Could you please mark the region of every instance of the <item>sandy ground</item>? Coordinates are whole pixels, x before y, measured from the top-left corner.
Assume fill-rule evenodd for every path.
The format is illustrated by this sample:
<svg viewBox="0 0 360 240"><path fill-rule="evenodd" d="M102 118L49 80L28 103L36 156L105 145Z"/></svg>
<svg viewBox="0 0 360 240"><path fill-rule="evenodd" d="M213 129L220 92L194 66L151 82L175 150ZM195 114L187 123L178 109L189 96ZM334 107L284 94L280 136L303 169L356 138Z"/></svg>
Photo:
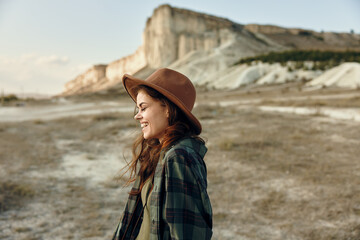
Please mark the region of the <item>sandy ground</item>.
<svg viewBox="0 0 360 240"><path fill-rule="evenodd" d="M297 92L263 88L252 91L236 91L200 92L195 112L203 124L203 135L209 149L205 159L208 169L209 192L212 202L214 214L214 239L360 239L360 147L359 108L357 104L358 91L320 92L315 93ZM131 101L104 101L75 102L67 101L34 106L0 108L0 239L110 239L123 209L129 189L113 179L125 164L125 159L130 159L130 144L139 129L132 119L133 106ZM337 114L329 114L329 109Z"/></svg>
<svg viewBox="0 0 360 240"><path fill-rule="evenodd" d="M13 106L0 108L0 122L18 122L32 120L50 120L59 119L72 116L92 115L105 113L118 112L131 112L134 110L133 106L125 105L120 102L108 101L104 101L81 103L76 103L69 101L67 101L62 103L42 106L15 107Z"/></svg>

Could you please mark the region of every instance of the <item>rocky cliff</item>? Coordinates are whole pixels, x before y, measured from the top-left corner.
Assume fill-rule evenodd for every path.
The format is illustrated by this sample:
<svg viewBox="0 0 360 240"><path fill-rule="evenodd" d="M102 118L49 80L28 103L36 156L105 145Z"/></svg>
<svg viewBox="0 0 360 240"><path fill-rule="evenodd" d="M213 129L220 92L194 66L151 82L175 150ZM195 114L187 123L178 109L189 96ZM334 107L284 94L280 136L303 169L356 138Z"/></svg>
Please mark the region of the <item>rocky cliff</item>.
<svg viewBox="0 0 360 240"><path fill-rule="evenodd" d="M219 72L224 71L241 58L262 54L272 51L281 51L289 49L309 49L313 48L324 49L335 49L344 50L349 48L360 49L360 40L359 35L328 33L318 33L313 31L298 29L288 29L275 26L249 25L242 25L226 19L184 9L174 8L168 5L162 5L155 9L152 16L147 20L145 29L143 33L143 43L134 54L122 58L107 65L96 65L66 84L63 95L70 95L80 93L96 91L118 84L123 74L128 73L140 77L146 77L155 69L161 67L170 67L186 74L196 83L206 82Z"/></svg>
<svg viewBox="0 0 360 240"><path fill-rule="evenodd" d="M144 44L147 61L150 67L156 68L169 65L175 61L182 58L187 54L194 51L211 51L222 46L226 47L242 39L246 40L254 47L244 55L251 55L263 51L269 50L270 43L258 39L241 25L230 21L226 19L182 9L173 8L168 5L163 5L156 9L152 17L148 19L144 33Z"/></svg>
<svg viewBox="0 0 360 240"><path fill-rule="evenodd" d="M282 45L293 49L310 50L336 50L340 51L349 50L355 50L360 51L360 35L356 34L345 33L323 32L317 32L310 30L295 28L285 28L276 26L268 25L264 25L250 24L245 26L245 30L246 29L254 33L261 34L274 41Z"/></svg>
<svg viewBox="0 0 360 240"><path fill-rule="evenodd" d="M94 65L84 73L79 75L73 80L65 84L65 93L66 95L70 95L79 93L95 91L97 90L96 85L97 85L101 82L107 82L106 75L106 71L107 65Z"/></svg>
<svg viewBox="0 0 360 240"><path fill-rule="evenodd" d="M172 7L168 5L163 5L155 9L151 17L147 20L145 29L143 35L143 43L134 54L120 59L111 63L101 68L95 66L66 84L64 94L67 95L92 91L96 90L100 90L118 83L124 73L139 75L151 72L151 70L161 67L166 67L173 64L182 59L186 59L197 62L193 69L197 69L195 74L188 73L199 79L204 77L207 69L213 71L226 68L242 57L250 56L270 51L283 50L284 47L264 38L259 38L254 34L244 28L244 26L230 21L226 19L182 9ZM207 56L211 55L211 63L207 63ZM178 69L187 68L186 64L181 64L185 66L177 66Z"/></svg>

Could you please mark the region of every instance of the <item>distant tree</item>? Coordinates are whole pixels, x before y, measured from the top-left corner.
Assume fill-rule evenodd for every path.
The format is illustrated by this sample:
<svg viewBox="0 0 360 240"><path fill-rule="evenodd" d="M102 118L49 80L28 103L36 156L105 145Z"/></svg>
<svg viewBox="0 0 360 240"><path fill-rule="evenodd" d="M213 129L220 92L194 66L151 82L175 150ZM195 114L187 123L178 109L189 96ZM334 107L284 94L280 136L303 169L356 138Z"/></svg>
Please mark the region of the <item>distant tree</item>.
<svg viewBox="0 0 360 240"><path fill-rule="evenodd" d="M313 34L311 32L303 30L299 31L298 35L305 36L310 36Z"/></svg>
<svg viewBox="0 0 360 240"><path fill-rule="evenodd" d="M330 51L308 50L310 51L300 50L292 50L294 51L275 52L271 52L267 54L254 57L245 58L240 60L234 65L246 63L249 64L253 62L258 61L270 63L279 63L285 65L289 61L295 61L295 69L300 69L304 67L303 62L308 61L316 62L316 68L321 69L325 67L330 67L338 65L344 62L360 62L360 51L349 51L344 52Z"/></svg>
<svg viewBox="0 0 360 240"><path fill-rule="evenodd" d="M18 98L15 94L12 94L5 96L4 99L5 102L9 102L18 100Z"/></svg>
<svg viewBox="0 0 360 240"><path fill-rule="evenodd" d="M301 61L297 61L295 65L295 69L301 69L303 66L303 62Z"/></svg>
<svg viewBox="0 0 360 240"><path fill-rule="evenodd" d="M352 28L350 31L350 34L354 34L354 30Z"/></svg>

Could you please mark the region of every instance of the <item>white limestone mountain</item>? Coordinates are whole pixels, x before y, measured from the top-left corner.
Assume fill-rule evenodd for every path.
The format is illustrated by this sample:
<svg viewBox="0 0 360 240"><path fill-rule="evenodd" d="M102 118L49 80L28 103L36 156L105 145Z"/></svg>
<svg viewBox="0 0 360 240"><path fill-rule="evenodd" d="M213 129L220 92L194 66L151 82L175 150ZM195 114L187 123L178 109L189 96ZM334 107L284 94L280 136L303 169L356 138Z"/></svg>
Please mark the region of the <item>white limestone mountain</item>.
<svg viewBox="0 0 360 240"><path fill-rule="evenodd" d="M360 89L360 63L351 62L349 63L344 63L325 72L320 76L307 83L308 86L319 87L323 87L334 86L350 88L356 89Z"/></svg>
<svg viewBox="0 0 360 240"><path fill-rule="evenodd" d="M263 74L256 74L257 70L249 69L245 66L233 66L241 58L267 53L271 51L282 51L292 49L332 49L340 50L351 49L360 50L360 36L355 34L337 33L319 33L312 31L300 29L288 29L275 26L251 25L242 25L226 19L188 10L171 7L170 5L162 5L155 9L152 16L147 20L145 29L143 33L143 43L134 54L119 59L106 65L95 65L66 84L62 95L70 95L97 91L117 85L125 72L141 78L145 78L156 69L162 67L168 67L179 71L185 74L196 84L209 84L216 88L231 87L237 87L243 85L245 80L239 80L239 74L254 74L253 79L258 75L263 77ZM257 67L264 73L268 73L277 68L264 65ZM262 81L270 81L268 76L268 80L264 79ZM230 81L225 76L230 76Z"/></svg>

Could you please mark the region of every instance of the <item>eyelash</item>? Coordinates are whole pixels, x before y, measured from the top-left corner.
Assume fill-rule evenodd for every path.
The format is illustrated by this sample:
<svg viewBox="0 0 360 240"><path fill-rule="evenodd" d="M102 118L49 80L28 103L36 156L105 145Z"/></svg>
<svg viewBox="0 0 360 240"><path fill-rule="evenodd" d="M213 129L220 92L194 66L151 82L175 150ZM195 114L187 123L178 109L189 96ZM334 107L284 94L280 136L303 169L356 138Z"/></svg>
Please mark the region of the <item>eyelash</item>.
<svg viewBox="0 0 360 240"><path fill-rule="evenodd" d="M145 111L147 107L143 107L143 108L138 109L136 113L139 113L140 111L143 112Z"/></svg>

